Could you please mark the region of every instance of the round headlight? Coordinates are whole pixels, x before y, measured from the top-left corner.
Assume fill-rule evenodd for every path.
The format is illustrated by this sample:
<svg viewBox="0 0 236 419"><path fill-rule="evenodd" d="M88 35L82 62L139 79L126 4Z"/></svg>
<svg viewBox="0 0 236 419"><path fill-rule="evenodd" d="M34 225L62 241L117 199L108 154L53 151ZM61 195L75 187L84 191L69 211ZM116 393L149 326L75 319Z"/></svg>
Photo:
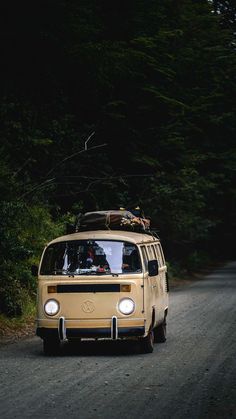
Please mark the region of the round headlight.
<svg viewBox="0 0 236 419"><path fill-rule="evenodd" d="M56 300L52 299L50 300L48 300L45 304L44 309L46 314L52 316L58 313L59 309L59 304Z"/></svg>
<svg viewBox="0 0 236 419"><path fill-rule="evenodd" d="M123 314L127 315L132 314L135 308L135 304L133 300L129 298L125 298L121 300L120 301L118 305L119 311Z"/></svg>

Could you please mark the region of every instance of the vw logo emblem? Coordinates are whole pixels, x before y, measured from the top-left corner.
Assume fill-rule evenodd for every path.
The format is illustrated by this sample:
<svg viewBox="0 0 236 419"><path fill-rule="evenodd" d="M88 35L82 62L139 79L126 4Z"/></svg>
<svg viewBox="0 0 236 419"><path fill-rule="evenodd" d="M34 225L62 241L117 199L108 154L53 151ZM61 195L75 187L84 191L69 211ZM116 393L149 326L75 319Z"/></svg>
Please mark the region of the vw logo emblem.
<svg viewBox="0 0 236 419"><path fill-rule="evenodd" d="M84 312L87 313L91 313L93 312L95 308L93 302L89 300L85 300L87 301L84 301L81 307Z"/></svg>

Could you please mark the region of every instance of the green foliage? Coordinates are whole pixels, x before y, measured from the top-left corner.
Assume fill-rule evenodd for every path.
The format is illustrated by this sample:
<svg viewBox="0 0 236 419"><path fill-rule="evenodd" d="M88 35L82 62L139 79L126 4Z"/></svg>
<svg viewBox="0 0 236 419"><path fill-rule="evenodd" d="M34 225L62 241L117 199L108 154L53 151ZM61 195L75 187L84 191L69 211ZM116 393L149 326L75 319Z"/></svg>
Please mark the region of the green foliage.
<svg viewBox="0 0 236 419"><path fill-rule="evenodd" d="M35 206L29 207L22 202L2 202L0 210L0 234L1 238L0 245L0 264L1 268L0 277L0 311L12 315L19 315L23 313L24 309L29 303L29 299L34 297L36 290L36 280L31 274L31 265L39 262L39 258L43 248L49 240L63 233L62 225L59 223L52 222L49 212L46 208Z"/></svg>
<svg viewBox="0 0 236 419"><path fill-rule="evenodd" d="M205 265L206 267L208 263L209 265L210 259L209 257L205 252L196 250L189 254L186 261L185 262L185 267L188 272L200 272Z"/></svg>
<svg viewBox="0 0 236 419"><path fill-rule="evenodd" d="M172 266L197 266L198 255L211 250L214 257L229 255L234 237L236 214L235 166L236 162L235 139L235 80L236 68L235 45L235 9L233 1L152 0L147 3L143 0L114 2L103 0L76 1L66 2L62 0L48 2L43 9L36 5L31 6L24 0L16 7L13 21L7 22L7 16L12 14L11 5L5 5L5 25L1 26L4 53L2 64L3 77L0 82L0 118L2 122L0 130L0 191L2 202L0 210L0 261L4 268L1 274L1 294L8 303L1 310L12 312L10 296L17 293L11 302L24 300L24 292L35 293L35 283L29 272L30 264L37 262L45 242L64 232L64 222L72 221L75 214L85 210L141 205L159 232ZM84 143L92 132L96 132L88 141L88 151ZM17 304L17 313L23 310L21 303Z"/></svg>
<svg viewBox="0 0 236 419"><path fill-rule="evenodd" d="M22 315L30 301L32 297L32 290L22 284L20 279L23 277L25 283L25 275L29 276L28 272L23 272L19 266L17 270L13 264L9 264L8 269L6 269L1 272L0 299L1 303L0 308L0 312L8 315L9 316L17 316ZM19 273L21 278L17 277Z"/></svg>

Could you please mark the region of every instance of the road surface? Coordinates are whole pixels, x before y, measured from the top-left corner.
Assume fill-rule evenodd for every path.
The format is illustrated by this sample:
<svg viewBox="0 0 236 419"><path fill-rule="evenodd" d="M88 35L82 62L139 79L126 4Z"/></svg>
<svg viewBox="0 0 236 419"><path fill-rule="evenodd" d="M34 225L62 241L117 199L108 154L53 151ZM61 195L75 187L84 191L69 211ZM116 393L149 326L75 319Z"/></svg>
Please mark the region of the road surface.
<svg viewBox="0 0 236 419"><path fill-rule="evenodd" d="M212 418L236 418L236 262L231 262L206 277L187 286L179 287L170 292L170 307L168 323L168 341L163 344L156 344L153 354L139 354L133 345L122 342L114 344L114 342L82 343L80 349L71 347L60 357L44 357L42 353L42 341L36 337L10 344L0 345L0 418L77 418L81 419L106 418L161 418L197 419Z"/></svg>

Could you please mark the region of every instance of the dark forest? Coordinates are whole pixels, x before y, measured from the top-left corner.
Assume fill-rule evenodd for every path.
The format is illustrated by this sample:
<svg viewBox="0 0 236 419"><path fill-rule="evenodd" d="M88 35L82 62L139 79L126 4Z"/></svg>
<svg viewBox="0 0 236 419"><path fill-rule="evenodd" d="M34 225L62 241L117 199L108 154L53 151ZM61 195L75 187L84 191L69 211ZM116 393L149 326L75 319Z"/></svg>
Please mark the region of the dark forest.
<svg viewBox="0 0 236 419"><path fill-rule="evenodd" d="M36 283L30 269L31 265L38 262L44 246L49 240L65 232L65 222L72 222L79 212L97 210L141 207L161 238L170 270L174 274L194 271L213 260L218 261L234 258L234 243L236 212L236 135L236 49L235 28L236 1L178 0L119 0L70 0L10 1L1 3L0 20L1 69L0 88L0 266L0 311L10 316L23 313L28 301L35 296Z"/></svg>

